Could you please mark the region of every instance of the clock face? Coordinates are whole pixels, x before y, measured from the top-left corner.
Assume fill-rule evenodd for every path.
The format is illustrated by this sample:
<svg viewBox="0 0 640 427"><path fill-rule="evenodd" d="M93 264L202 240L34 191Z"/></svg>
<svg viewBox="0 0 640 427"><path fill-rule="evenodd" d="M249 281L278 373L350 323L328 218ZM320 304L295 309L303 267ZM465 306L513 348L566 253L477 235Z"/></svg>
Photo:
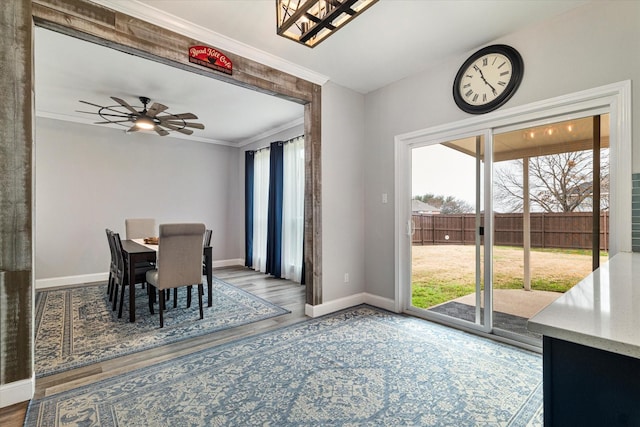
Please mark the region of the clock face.
<svg viewBox="0 0 640 427"><path fill-rule="evenodd" d="M471 65L467 69L464 73L460 81L458 90L468 104L477 106L486 104L495 100L499 95L503 93L512 77L512 65L510 60L505 56L501 54L488 54L479 58Z"/></svg>
<svg viewBox="0 0 640 427"><path fill-rule="evenodd" d="M518 52L509 46L503 45L494 45L482 49L475 53L463 64L455 78L453 92L455 102L462 110L474 114L480 114L494 110L502 105L514 94L520 83L523 73L523 65L522 60Z"/></svg>

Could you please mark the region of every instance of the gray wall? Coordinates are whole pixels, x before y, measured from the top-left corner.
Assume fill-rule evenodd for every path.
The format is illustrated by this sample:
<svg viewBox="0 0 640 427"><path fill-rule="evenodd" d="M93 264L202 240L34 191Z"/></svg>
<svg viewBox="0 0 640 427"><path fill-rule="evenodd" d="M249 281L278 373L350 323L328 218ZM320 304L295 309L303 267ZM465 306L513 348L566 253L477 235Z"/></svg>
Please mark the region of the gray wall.
<svg viewBox="0 0 640 427"><path fill-rule="evenodd" d="M364 220L366 214L364 209L365 177L364 100L364 96L360 94L332 83L326 83L322 89L322 241L323 303L363 292L365 291L364 252L365 237ZM349 283L344 282L344 273L349 273Z"/></svg>
<svg viewBox="0 0 640 427"><path fill-rule="evenodd" d="M484 44L503 43L512 45L522 54L525 65L524 79L518 92L503 108L508 108L629 79L633 81L632 89L633 105L639 105L640 98L640 2L632 1L592 2L551 20ZM380 203L381 193L387 192L392 201L394 190L394 136L471 117L457 108L452 98L453 79L460 66L477 48L443 63L437 64L423 73L407 78L367 95L365 99L366 116L365 121L366 148L363 153L365 184L365 237L363 249L365 256L366 292L390 299L394 299L394 207L392 203L385 205ZM633 171L640 171L640 114L633 114Z"/></svg>
<svg viewBox="0 0 640 427"><path fill-rule="evenodd" d="M35 201L35 268L36 280L104 273L108 271L109 255L104 228L110 228L121 233L124 239L124 219L128 217L155 217L158 224L170 222L202 222L213 231L213 261L243 258L244 253L237 235L242 225L241 189L236 168L239 150L234 148L142 133L127 135L121 130L38 118L36 122Z"/></svg>

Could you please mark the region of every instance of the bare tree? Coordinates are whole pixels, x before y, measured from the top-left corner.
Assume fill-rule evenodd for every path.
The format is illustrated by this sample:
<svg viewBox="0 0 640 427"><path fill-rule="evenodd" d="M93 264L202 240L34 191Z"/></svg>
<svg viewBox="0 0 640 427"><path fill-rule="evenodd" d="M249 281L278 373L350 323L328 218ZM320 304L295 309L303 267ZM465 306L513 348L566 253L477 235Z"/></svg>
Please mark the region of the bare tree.
<svg viewBox="0 0 640 427"><path fill-rule="evenodd" d="M591 211L593 207L593 158L591 151L576 151L544 156L529 158L529 197L532 211L557 212ZM497 205L510 212L523 212L523 159L511 161L507 167L496 167L494 186ZM601 209L608 209L609 183L608 150L601 150L600 186L601 192Z"/></svg>

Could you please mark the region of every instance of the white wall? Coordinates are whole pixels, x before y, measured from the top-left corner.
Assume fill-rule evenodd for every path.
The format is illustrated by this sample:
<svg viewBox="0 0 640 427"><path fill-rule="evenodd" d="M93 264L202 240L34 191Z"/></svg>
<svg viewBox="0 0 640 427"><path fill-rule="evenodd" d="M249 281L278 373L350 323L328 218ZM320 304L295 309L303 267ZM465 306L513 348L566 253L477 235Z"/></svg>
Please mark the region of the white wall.
<svg viewBox="0 0 640 427"><path fill-rule="evenodd" d="M366 216L364 208L365 180L364 163L365 148L364 131L364 96L360 94L332 83L326 83L322 90L322 246L323 303L363 292L365 288L364 259L364 220ZM344 282L345 273L349 274L349 283Z"/></svg>
<svg viewBox="0 0 640 427"><path fill-rule="evenodd" d="M124 236L124 219L128 217L155 217L157 223L178 222L202 222L213 230L213 261L244 258L243 248L237 236L237 230L242 228L242 188L237 178L238 149L234 148L142 133L127 135L122 131L96 126L69 123L37 117L35 145L35 280L104 273L108 271L109 257L105 228L110 228Z"/></svg>
<svg viewBox="0 0 640 427"><path fill-rule="evenodd" d="M523 56L525 67L524 79L517 93L503 108L508 108L625 80L632 79L633 103L637 105L640 99L640 2L628 1L592 2L556 18L486 44L504 43L515 47ZM381 193L388 193L392 202L394 189L394 136L471 117L457 108L452 98L452 86L455 73L465 60L474 50L434 66L423 73L407 78L367 95L365 99L365 126L366 150L363 150L365 168L365 241L363 249L365 254L366 292L385 298L394 298L394 203L380 204ZM633 113L633 171L640 171L640 115Z"/></svg>

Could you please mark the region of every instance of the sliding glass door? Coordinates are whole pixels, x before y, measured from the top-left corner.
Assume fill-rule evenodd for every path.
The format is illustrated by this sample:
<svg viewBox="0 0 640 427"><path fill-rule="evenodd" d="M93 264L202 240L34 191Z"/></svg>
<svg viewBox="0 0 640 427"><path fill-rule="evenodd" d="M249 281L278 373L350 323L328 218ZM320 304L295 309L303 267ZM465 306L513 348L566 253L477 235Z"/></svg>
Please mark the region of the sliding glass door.
<svg viewBox="0 0 640 427"><path fill-rule="evenodd" d="M609 114L583 115L560 117L493 129L485 132L412 146L409 151L411 164L410 288L407 307L409 311L431 319L520 341L533 346L540 346L540 336L527 331L527 320L576 284L607 259L609 212Z"/></svg>
<svg viewBox="0 0 640 427"><path fill-rule="evenodd" d="M494 315L493 330L495 334L537 345L542 337L526 329L528 319L570 289L608 258L609 220L609 114L564 117L494 130L493 176L494 224L493 293Z"/></svg>
<svg viewBox="0 0 640 427"><path fill-rule="evenodd" d="M487 143L484 133L428 145L413 147L411 151L412 165L411 236L411 291L410 304L412 308L440 320L479 330L488 330L490 310L485 310L486 293L491 291L486 285L487 272L485 260L488 236L484 232L490 219L484 216L485 207L484 188L486 169L485 155Z"/></svg>

